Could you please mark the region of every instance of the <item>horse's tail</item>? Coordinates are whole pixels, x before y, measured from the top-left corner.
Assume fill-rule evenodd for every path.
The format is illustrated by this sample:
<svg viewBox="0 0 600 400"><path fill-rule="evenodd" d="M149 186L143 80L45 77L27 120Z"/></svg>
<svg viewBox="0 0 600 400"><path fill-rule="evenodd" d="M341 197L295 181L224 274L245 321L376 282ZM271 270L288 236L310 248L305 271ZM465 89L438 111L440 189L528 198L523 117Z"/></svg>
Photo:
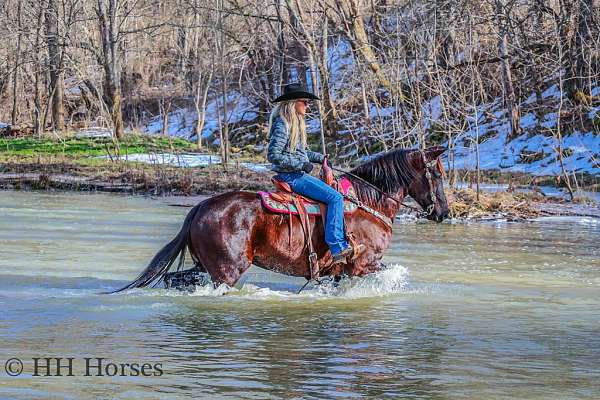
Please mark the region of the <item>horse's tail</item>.
<svg viewBox="0 0 600 400"><path fill-rule="evenodd" d="M183 261L183 256L187 247L190 228L195 216L203 202L194 207L188 214L185 219L181 229L175 238L161 249L154 257L145 269L134 281L123 287L111 293L115 293L134 288L145 287L158 282L169 270L179 255L181 264Z"/></svg>

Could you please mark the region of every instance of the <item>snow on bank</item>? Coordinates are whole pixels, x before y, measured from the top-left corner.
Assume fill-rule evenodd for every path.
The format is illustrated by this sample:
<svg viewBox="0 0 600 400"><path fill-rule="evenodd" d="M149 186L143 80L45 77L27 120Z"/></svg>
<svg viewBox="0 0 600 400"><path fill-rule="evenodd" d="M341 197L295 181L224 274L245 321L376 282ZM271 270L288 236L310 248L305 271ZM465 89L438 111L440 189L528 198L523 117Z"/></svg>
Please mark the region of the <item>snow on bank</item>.
<svg viewBox="0 0 600 400"><path fill-rule="evenodd" d="M124 159L125 161L146 163L156 165L167 165L184 168L205 167L217 164L221 164L222 161L220 156L207 154L185 153L180 154L164 153L136 153L134 154L128 154ZM260 173L269 171L269 166L265 164L242 162L238 164L247 169ZM103 156L99 158L106 158L109 156Z"/></svg>
<svg viewBox="0 0 600 400"><path fill-rule="evenodd" d="M75 137L82 138L92 138L107 137L109 138L113 136L112 130L107 128L101 127L91 127L78 131L75 135Z"/></svg>
<svg viewBox="0 0 600 400"><path fill-rule="evenodd" d="M557 187L551 186L544 185L534 188L544 195L566 199L569 197L567 191ZM507 190L509 186L508 184L486 183L481 183L480 188L483 192L492 193L503 192ZM574 192L575 197L586 197L593 200L599 204L600 204L600 192L581 191ZM468 182L460 181L455 184L456 189L474 188ZM519 193L531 193L534 191L532 187L518 187L513 190Z"/></svg>
<svg viewBox="0 0 600 400"><path fill-rule="evenodd" d="M197 114L194 107L177 109L169 113L168 124L167 129L168 135L189 139L195 136L195 128L197 121ZM257 118L256 107L246 96L234 91L227 96L228 111L227 120L229 124L234 124L243 121L250 121ZM222 104L220 97L211 100L207 103L205 124L202 131L202 137L206 138L212 135L219 127L218 112ZM162 116L159 115L151 119L145 130L146 133L155 134L160 134L162 131L163 123Z"/></svg>
<svg viewBox="0 0 600 400"><path fill-rule="evenodd" d="M539 134L533 135L526 133L508 142L507 137L510 127L508 123L503 123L496 125L490 123L479 126L479 137L485 137L479 146L481 169L497 169L507 172L523 172L540 176L561 174L561 168L557 158L557 153L555 149L558 143L554 137ZM568 171L596 175L600 175L600 169L597 165L600 146L600 137L592 132L582 132L576 131L571 134L563 137L562 144L563 149L568 151L563 159L565 167ZM476 169L475 139L478 134L475 127L461 135L463 147L457 146L456 152L455 167L462 169ZM528 162L528 155L535 155L535 159ZM522 117L527 120L532 117L528 114Z"/></svg>
<svg viewBox="0 0 600 400"><path fill-rule="evenodd" d="M181 154L163 153L136 153L127 155L126 161L139 162L150 164L168 165L187 168L194 167L203 167L221 163L221 157L217 155L185 153Z"/></svg>
<svg viewBox="0 0 600 400"><path fill-rule="evenodd" d="M519 122L524 134L509 140L511 127L500 101L478 106L477 125L473 117L469 119L469 128L456 137L455 164L456 168L474 170L476 166L475 144L479 138L480 165L482 169L496 169L506 172L523 172L539 176L558 175L562 174L557 152L558 139L551 134L558 126L558 112L550 112L538 118L534 113L523 113ZM586 173L600 177L600 135L592 131L584 131L563 132L561 147L564 155L563 160L565 168L568 172ZM543 99L555 99L561 95L554 84L542 93ZM589 110L590 119L598 118L600 107ZM496 110L492 117L483 115L484 108L489 111ZM522 104L528 104L534 100L531 96Z"/></svg>

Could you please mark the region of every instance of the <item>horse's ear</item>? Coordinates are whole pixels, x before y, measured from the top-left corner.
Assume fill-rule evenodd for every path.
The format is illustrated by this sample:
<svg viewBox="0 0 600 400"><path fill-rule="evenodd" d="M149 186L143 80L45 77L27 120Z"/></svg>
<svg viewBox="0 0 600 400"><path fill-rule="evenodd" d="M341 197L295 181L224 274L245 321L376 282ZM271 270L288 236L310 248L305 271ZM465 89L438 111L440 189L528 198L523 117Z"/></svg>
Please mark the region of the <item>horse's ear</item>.
<svg viewBox="0 0 600 400"><path fill-rule="evenodd" d="M428 162L432 161L436 159L447 150L447 148L442 146L434 146L428 148L424 150L425 156Z"/></svg>
<svg viewBox="0 0 600 400"><path fill-rule="evenodd" d="M412 150L408 155L408 159L409 161L412 165L414 169L419 170L423 169L425 166L423 162L422 155L422 153L418 150Z"/></svg>
<svg viewBox="0 0 600 400"><path fill-rule="evenodd" d="M422 153L418 150L413 150L409 155L409 159L415 169L421 169L425 167L423 163L422 154L424 154L427 162L430 162L436 159L443 153L448 149L442 146L434 146L426 149Z"/></svg>

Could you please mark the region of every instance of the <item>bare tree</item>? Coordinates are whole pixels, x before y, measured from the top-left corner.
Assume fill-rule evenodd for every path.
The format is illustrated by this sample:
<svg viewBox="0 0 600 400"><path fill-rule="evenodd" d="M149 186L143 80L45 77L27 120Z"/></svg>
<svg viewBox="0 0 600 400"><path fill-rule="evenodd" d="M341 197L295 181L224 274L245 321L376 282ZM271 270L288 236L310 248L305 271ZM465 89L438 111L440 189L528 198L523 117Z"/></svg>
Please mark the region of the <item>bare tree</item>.
<svg viewBox="0 0 600 400"><path fill-rule="evenodd" d="M391 93L392 97L403 97L402 93L386 74L383 69L369 41L363 18L363 14L359 0L335 0L336 11L344 28L344 31L353 49L365 63L376 78L379 84Z"/></svg>
<svg viewBox="0 0 600 400"><path fill-rule="evenodd" d="M592 31L599 21L595 21L594 8L594 4L593 0L576 0L575 3L577 7L576 20L573 43L570 47L570 49L567 83L569 93L573 98L577 92L580 92L579 101L586 103L590 102L587 96L589 96L591 87L589 78L592 74L588 67L590 58L594 50L591 45L592 37Z"/></svg>
<svg viewBox="0 0 600 400"><path fill-rule="evenodd" d="M311 78L313 89L322 96L322 102L323 108L320 113L323 122L325 126L325 133L329 136L334 136L337 130L336 124L337 116L337 111L331 95L329 84L329 71L326 63L327 51L327 25L329 22L326 14L322 13L323 18L320 22L323 28L316 30L319 34L323 33L325 35L321 39L323 44L320 52L317 40L313 35L314 33L308 27L308 20L305 9L306 3L300 4L295 0L286 0L287 8L293 22L294 34L298 37L298 41L304 45L307 53L311 74ZM313 67L316 66L318 73L318 77Z"/></svg>
<svg viewBox="0 0 600 400"><path fill-rule="evenodd" d="M504 101L510 121L511 129L510 135L507 135L507 140L519 136L521 131L520 124L520 111L514 87L510 62L511 61L508 48L509 46L509 17L511 5L504 4L504 0L496 0L496 12L498 27L498 51L501 62L501 66L503 81L503 87Z"/></svg>
<svg viewBox="0 0 600 400"><path fill-rule="evenodd" d="M97 6L96 11L102 51L102 66L104 70L104 99L111 113L114 134L116 138L121 139L124 134L124 130L122 110L121 69L121 55L119 51L119 28L122 22L119 10L124 0L97 0Z"/></svg>
<svg viewBox="0 0 600 400"><path fill-rule="evenodd" d="M46 39L48 50L48 59L50 82L49 88L52 105L52 122L55 130L60 131L64 130L65 126L64 119L64 86L62 68L62 60L61 51L59 48L59 14L56 0L48 0L45 20L46 26Z"/></svg>
<svg viewBox="0 0 600 400"><path fill-rule="evenodd" d="M17 0L17 12L16 10L17 18L17 40L14 59L15 59L13 70L13 89L12 93L13 97L11 117L11 125L16 125L18 112L17 109L19 97L18 87L19 85L19 73L21 58L22 32L22 0Z"/></svg>

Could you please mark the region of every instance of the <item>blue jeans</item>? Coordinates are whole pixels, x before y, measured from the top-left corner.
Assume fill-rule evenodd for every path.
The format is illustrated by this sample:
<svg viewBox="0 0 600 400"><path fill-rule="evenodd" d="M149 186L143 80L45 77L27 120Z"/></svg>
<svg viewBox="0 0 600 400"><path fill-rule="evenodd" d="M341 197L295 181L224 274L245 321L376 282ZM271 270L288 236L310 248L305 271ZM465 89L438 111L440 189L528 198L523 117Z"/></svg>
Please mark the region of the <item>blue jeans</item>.
<svg viewBox="0 0 600 400"><path fill-rule="evenodd" d="M286 182L290 185L294 192L312 199L327 205L327 212L325 224L325 240L330 249L332 255L336 255L348 247L344 232L344 222L343 215L344 205L343 196L337 191L320 180L303 172L281 172L276 175L276 179Z"/></svg>

